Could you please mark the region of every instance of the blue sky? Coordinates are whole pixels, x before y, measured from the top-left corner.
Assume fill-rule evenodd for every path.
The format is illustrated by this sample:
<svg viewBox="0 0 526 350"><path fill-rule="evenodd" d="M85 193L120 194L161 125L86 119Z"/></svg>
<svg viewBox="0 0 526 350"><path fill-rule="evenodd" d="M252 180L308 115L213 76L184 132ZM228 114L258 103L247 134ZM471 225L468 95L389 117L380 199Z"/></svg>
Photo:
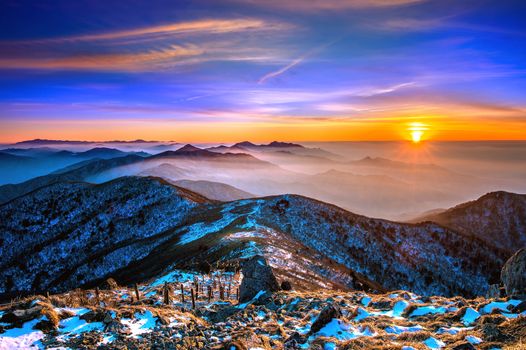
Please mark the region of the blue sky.
<svg viewBox="0 0 526 350"><path fill-rule="evenodd" d="M0 5L0 119L0 142L37 137L70 138L142 138L231 141L248 136L254 139L272 139L271 135L307 140L397 139L404 136L404 125L417 121L427 125L429 138L448 139L526 138L526 62L526 1L435 1L405 0L249 1L60 1L40 2L7 0Z"/></svg>

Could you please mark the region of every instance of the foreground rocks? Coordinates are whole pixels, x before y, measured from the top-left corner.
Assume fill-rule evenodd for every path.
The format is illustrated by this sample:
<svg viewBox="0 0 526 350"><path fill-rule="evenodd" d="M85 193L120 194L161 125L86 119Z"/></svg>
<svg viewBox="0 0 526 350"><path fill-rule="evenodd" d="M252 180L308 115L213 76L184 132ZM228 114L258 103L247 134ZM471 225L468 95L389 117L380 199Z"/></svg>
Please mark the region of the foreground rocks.
<svg viewBox="0 0 526 350"><path fill-rule="evenodd" d="M478 299L448 298L438 296L424 297L405 291L395 291L384 294L322 290L310 291L284 291L260 293L258 297L242 303L235 300L235 292L221 300L217 291L209 303L207 295L200 294L193 310L188 293L184 303L180 297L180 284L188 292L196 280L205 285L220 282L224 286L233 281L236 287L238 277L224 276L196 276L186 273L170 274L148 285L138 285L141 301L130 301L135 291L122 286L112 290L101 290L98 298L93 290L75 291L59 295L32 297L12 305L0 307L0 349L21 348L14 343L38 348L107 349L274 349L388 349L399 350L406 346L416 350L433 348L454 349L519 349L526 338L526 306L518 299L508 298ZM163 285L167 280L173 297L168 305L163 303Z"/></svg>
<svg viewBox="0 0 526 350"><path fill-rule="evenodd" d="M279 285L272 271L272 269L268 264L264 257L257 255L243 262L241 269L243 276L239 291L239 302L246 302L254 298L259 292L275 292L279 290Z"/></svg>
<svg viewBox="0 0 526 350"><path fill-rule="evenodd" d="M501 276L501 280L505 287L507 295L517 295L526 296L526 247L518 251L507 261L502 269Z"/></svg>

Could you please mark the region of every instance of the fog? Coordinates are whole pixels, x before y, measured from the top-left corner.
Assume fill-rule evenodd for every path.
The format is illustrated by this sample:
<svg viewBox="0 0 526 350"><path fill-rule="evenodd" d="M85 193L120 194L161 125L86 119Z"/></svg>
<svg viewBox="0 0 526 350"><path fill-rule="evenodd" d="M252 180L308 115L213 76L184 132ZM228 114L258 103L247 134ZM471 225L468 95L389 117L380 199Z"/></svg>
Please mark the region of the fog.
<svg viewBox="0 0 526 350"><path fill-rule="evenodd" d="M409 220L427 211L450 207L466 201L475 199L490 191L503 190L519 193L526 193L526 142L499 141L495 142L424 142L417 144L405 142L351 142L303 143L301 147L291 145L232 147L211 147L216 145L196 145L209 151L187 152L173 152L184 145L173 143L168 144L148 143L74 144L55 144L27 147L7 146L0 153L34 158L28 163L24 158L18 171L27 170L21 178L8 171L8 161L0 159L2 170L0 180L2 184L20 182L35 174L36 167L42 175L63 166L64 157L56 157L61 160L53 163L51 155L35 151L45 146L54 151L62 150L81 152L97 147L105 147L127 152L118 156L128 155L132 152L147 152L138 161L130 165L113 167L104 171L90 174L82 180L97 183L128 175L161 177L173 183L185 184L179 180L202 180L230 185L240 190L239 194L261 196L290 193L304 195L340 206L358 214L395 220ZM97 157L82 160L86 162L99 162ZM192 183L192 190L199 190L200 183ZM97 156L110 152L98 150ZM14 147L25 151L12 151Z"/></svg>

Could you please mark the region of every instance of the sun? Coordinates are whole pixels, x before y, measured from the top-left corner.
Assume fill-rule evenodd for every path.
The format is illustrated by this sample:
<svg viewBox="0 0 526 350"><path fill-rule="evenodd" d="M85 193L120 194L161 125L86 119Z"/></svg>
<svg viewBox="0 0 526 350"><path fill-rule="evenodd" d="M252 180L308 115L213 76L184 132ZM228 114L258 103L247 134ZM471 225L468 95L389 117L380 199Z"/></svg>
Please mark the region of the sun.
<svg viewBox="0 0 526 350"><path fill-rule="evenodd" d="M411 139L413 143L418 143L420 142L423 135L423 132L421 131L411 131Z"/></svg>
<svg viewBox="0 0 526 350"><path fill-rule="evenodd" d="M419 143L423 138L425 131L429 130L429 126L425 124L420 122L410 122L407 130L409 131L410 137L412 142L415 143Z"/></svg>

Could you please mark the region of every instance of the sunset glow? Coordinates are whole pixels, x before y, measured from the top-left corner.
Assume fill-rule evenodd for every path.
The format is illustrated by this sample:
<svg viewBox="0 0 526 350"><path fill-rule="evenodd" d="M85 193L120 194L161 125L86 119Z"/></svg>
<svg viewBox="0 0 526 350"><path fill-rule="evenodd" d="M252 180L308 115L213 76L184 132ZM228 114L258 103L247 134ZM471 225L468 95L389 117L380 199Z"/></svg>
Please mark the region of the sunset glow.
<svg viewBox="0 0 526 350"><path fill-rule="evenodd" d="M0 23L0 123L0 142L13 142L34 138L109 140L149 139L205 142L266 141L276 139L295 141L462 140L526 140L526 80L526 52L518 45L508 45L522 39L524 28L520 10L525 4L500 4L499 9L476 2L434 1L351 1L303 2L201 1L180 6L175 3L146 5L139 2L133 4L60 1L52 5L2 3L0 10L7 16ZM420 122L433 124L433 129L407 130L408 123Z"/></svg>

